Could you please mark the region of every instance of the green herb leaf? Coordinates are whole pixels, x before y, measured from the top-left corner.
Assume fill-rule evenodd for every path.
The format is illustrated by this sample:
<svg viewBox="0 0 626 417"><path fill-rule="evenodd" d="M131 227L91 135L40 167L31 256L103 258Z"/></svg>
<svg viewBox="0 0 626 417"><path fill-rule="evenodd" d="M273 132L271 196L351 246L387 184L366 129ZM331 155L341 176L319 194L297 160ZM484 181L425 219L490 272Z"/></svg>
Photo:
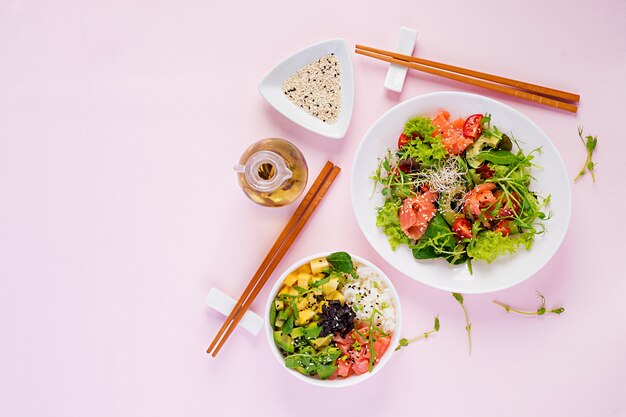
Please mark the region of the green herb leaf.
<svg viewBox="0 0 626 417"><path fill-rule="evenodd" d="M399 344L395 349L395 351L399 350L403 347L405 347L414 342L418 340L428 338L432 334L439 331L439 327L440 325L438 315L434 318L434 325L433 329L423 333L416 337L411 339L403 338L399 340Z"/></svg>
<svg viewBox="0 0 626 417"><path fill-rule="evenodd" d="M575 178L574 181L576 181L588 172L591 173L592 179L595 183L595 176L594 169L597 163L593 161L593 153L597 146L597 136L593 136L589 135L583 138L583 128L578 126L578 133L579 137L586 149L587 153L586 159L582 169L579 173Z"/></svg>
<svg viewBox="0 0 626 417"><path fill-rule="evenodd" d="M469 354L470 356L472 351L471 330L471 324L469 321L468 313L464 304L463 296L459 293L452 293L453 297L457 300L461 307L463 311L465 317L466 323L466 330L468 338L468 342Z"/></svg>
<svg viewBox="0 0 626 417"><path fill-rule="evenodd" d="M328 262L332 265L335 270L353 275L355 277L355 270L353 262L351 257L348 253L344 252L338 252L330 254L327 258Z"/></svg>
<svg viewBox="0 0 626 417"><path fill-rule="evenodd" d="M475 158L478 159L500 165L511 165L516 164L519 160L518 156L508 151L502 150L490 150L492 151L482 152L478 153Z"/></svg>
<svg viewBox="0 0 626 417"><path fill-rule="evenodd" d="M539 307L536 311L527 311L514 308L509 305L503 303L495 300L493 300L493 303L505 309L506 313L513 312L521 315L532 316L541 316L547 313L551 313L559 315L563 313L566 310L562 307L553 309L549 309L549 310L545 308L545 299L544 295L537 291L537 297L540 299L541 303Z"/></svg>

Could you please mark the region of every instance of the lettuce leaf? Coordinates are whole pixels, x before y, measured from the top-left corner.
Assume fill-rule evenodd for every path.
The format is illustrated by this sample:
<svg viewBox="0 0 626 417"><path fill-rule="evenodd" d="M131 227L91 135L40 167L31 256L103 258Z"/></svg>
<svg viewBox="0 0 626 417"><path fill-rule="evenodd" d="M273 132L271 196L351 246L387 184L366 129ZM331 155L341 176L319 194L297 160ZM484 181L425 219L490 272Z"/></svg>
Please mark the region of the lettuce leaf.
<svg viewBox="0 0 626 417"><path fill-rule="evenodd" d="M531 246L535 236L529 233L525 233L515 236L504 237L501 233L492 231L482 231L467 245L467 253L470 258L484 260L490 263L499 256L514 253L520 245L524 245L529 250Z"/></svg>
<svg viewBox="0 0 626 417"><path fill-rule="evenodd" d="M400 226L398 215L398 211L402 203L402 199L394 199L386 202L384 206L378 209L376 225L382 228L387 237L391 247L394 250L400 245L409 243L409 238L405 235Z"/></svg>
<svg viewBox="0 0 626 417"><path fill-rule="evenodd" d="M405 123L404 134L412 138L416 137L423 138L431 137L433 132L436 130L430 118L426 117L417 116L410 119Z"/></svg>
<svg viewBox="0 0 626 417"><path fill-rule="evenodd" d="M432 133L435 131L435 127L430 119L426 117L422 117L418 116L410 119L405 125L404 134L412 138L408 145L403 147L401 151L398 155L399 159L414 158L427 166L432 166L435 161L441 160L446 158L447 152L442 143L440 136L432 137Z"/></svg>

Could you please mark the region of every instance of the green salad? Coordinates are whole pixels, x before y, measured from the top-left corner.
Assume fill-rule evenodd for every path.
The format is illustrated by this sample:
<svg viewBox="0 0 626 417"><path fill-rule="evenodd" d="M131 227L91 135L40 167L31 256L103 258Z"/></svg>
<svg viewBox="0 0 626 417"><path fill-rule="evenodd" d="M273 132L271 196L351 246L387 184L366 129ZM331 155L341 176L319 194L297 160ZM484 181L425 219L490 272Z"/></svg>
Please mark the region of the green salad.
<svg viewBox="0 0 626 417"><path fill-rule="evenodd" d="M375 192L381 192L385 199L383 206L378 209L376 222L386 235L393 250L402 245L407 245L416 259L443 258L451 264L467 263L470 268L472 259L491 262L500 256L514 253L521 246L530 249L537 235L545 232L544 221L551 217L545 212L550 196L542 197L529 188L534 180L531 174L532 162L540 147L525 154L516 141L492 125L490 114L477 114L451 121L449 112L442 111L433 118L418 116L407 121L398 141L398 150L390 150L381 158L373 178L376 184Z"/></svg>

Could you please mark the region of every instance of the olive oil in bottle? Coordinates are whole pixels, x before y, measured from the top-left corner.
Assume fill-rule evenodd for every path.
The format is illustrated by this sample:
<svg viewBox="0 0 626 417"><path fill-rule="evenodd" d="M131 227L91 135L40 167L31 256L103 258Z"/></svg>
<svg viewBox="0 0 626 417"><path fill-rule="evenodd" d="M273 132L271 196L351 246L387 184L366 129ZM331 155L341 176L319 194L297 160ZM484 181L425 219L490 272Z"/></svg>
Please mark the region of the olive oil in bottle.
<svg viewBox="0 0 626 417"><path fill-rule="evenodd" d="M279 207L292 203L301 195L306 185L308 177L308 168L304 157L298 148L286 140L274 138L268 138L255 143L248 148L241 157L239 164L234 167L237 173L239 185L247 196L256 203L270 207Z"/></svg>

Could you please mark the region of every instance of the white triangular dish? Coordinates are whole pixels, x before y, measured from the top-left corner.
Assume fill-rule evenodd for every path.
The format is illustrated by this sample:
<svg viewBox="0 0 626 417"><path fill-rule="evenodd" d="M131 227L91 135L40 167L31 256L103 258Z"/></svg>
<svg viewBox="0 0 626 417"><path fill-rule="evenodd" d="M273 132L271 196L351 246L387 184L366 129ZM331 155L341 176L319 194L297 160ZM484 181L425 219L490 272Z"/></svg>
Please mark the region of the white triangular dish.
<svg viewBox="0 0 626 417"><path fill-rule="evenodd" d="M333 39L309 46L295 53L277 65L263 78L258 87L259 92L276 110L295 123L317 134L334 139L340 139L344 137L350 124L353 109L354 95L354 79L352 61L346 42L342 39ZM332 124L320 120L298 107L286 97L281 88L282 83L303 67L315 61L321 57L332 53L338 58L340 69L340 82L342 97L341 108L338 120Z"/></svg>

